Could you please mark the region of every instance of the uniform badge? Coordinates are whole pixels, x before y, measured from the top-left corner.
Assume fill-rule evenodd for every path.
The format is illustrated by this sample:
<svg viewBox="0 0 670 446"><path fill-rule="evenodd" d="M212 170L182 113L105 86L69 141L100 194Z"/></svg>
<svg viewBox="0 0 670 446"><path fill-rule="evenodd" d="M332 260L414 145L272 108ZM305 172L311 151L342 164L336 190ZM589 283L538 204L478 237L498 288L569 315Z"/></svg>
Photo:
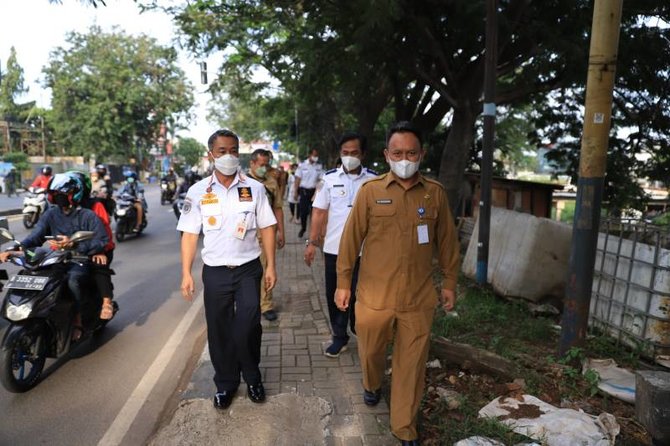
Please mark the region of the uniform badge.
<svg viewBox="0 0 670 446"><path fill-rule="evenodd" d="M210 226L212 226L216 225L217 221L216 217L212 216L209 216L207 221Z"/></svg>
<svg viewBox="0 0 670 446"><path fill-rule="evenodd" d="M253 199L252 192L250 187L239 187L237 188L239 200L241 202L249 202L253 201Z"/></svg>
<svg viewBox="0 0 670 446"><path fill-rule="evenodd" d="M190 212L192 204L190 199L186 198L184 201L182 211L183 214L187 214Z"/></svg>

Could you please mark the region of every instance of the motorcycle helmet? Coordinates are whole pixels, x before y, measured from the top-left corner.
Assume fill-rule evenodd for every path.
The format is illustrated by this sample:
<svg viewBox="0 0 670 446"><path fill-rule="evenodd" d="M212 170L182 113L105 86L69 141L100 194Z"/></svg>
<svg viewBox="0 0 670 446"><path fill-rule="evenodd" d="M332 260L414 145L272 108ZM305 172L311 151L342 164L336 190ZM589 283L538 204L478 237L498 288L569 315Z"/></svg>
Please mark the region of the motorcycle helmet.
<svg viewBox="0 0 670 446"><path fill-rule="evenodd" d="M52 174L52 167L49 165L45 165L41 168L41 172L43 175L47 175L47 176Z"/></svg>
<svg viewBox="0 0 670 446"><path fill-rule="evenodd" d="M67 173L63 173L54 175L49 182L47 189L47 198L49 203L57 205L60 207L73 206L78 205L84 197L84 186L81 180L75 176ZM65 199L60 197L67 197Z"/></svg>
<svg viewBox="0 0 670 446"><path fill-rule="evenodd" d="M82 184L83 188L82 199L87 198L85 197L90 197L92 189L92 185L90 177L83 172L74 170L66 172L66 174L74 177L79 180Z"/></svg>
<svg viewBox="0 0 670 446"><path fill-rule="evenodd" d="M107 175L107 171L106 167L102 164L98 164L95 169L98 174L100 178L104 179L104 176Z"/></svg>
<svg viewBox="0 0 670 446"><path fill-rule="evenodd" d="M138 174L132 171L127 171L123 173L125 177L127 182L130 183L137 182L138 180Z"/></svg>

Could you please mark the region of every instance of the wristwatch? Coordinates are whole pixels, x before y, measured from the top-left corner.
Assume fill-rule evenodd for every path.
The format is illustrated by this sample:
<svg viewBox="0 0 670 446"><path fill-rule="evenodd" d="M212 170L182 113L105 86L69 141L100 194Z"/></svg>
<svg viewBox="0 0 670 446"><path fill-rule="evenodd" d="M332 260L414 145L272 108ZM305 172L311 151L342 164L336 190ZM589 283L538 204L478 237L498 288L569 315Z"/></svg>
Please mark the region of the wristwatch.
<svg viewBox="0 0 670 446"><path fill-rule="evenodd" d="M311 244L318 247L320 245L318 240L312 240L308 239L306 240L305 241L305 245L308 246Z"/></svg>

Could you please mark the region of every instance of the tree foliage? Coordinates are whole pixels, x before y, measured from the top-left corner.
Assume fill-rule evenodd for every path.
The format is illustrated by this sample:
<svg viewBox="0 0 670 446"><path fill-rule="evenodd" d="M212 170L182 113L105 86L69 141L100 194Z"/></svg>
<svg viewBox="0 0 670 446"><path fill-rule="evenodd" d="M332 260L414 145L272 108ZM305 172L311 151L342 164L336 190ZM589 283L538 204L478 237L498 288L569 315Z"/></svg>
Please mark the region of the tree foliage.
<svg viewBox="0 0 670 446"><path fill-rule="evenodd" d="M133 37L117 30L106 34L97 26L90 28L87 34L72 32L66 38L67 48L59 47L51 53L49 64L43 69L46 76L46 86L51 88L53 93L50 118L58 143L67 153L88 156L94 154L102 160L117 158L126 160L139 149L147 149L155 143L161 123L167 123L171 129L190 120L189 110L193 104L192 87L177 64L177 54L174 48L161 46L152 38L145 36Z"/></svg>
<svg viewBox="0 0 670 446"><path fill-rule="evenodd" d="M17 97L29 91L24 82L23 68L18 64L16 49L12 46L10 50L10 54L6 63L6 70L0 73L0 119L7 117L11 119L19 119L22 109L16 102Z"/></svg>
<svg viewBox="0 0 670 446"><path fill-rule="evenodd" d="M175 148L175 155L183 159L185 163L190 166L197 166L207 150L206 146L194 138L188 137L180 138Z"/></svg>

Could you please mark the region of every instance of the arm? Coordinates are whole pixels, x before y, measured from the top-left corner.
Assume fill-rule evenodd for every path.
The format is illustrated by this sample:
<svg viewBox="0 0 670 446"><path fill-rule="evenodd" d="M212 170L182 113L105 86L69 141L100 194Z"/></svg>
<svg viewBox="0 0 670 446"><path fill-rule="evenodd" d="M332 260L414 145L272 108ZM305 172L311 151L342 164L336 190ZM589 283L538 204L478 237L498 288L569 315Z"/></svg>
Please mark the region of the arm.
<svg viewBox="0 0 670 446"><path fill-rule="evenodd" d="M326 220L328 211L313 206L311 216L312 222L310 227L309 240L312 241L320 241L321 239L320 234L323 232L322 229ZM305 248L304 256L304 260L307 266L311 266L315 256L316 246L310 242Z"/></svg>
<svg viewBox="0 0 670 446"><path fill-rule="evenodd" d="M443 190L436 229L438 254L440 267L444 276L441 287L440 300L445 311L451 311L454 306L456 298L456 293L455 293L458 276L459 266L459 246L453 218L449 206L446 194Z"/></svg>
<svg viewBox="0 0 670 446"><path fill-rule="evenodd" d="M109 237L102 222L93 211L85 212L84 209L77 211L83 214L78 218L82 218L80 227L84 230L94 231L95 235L93 239L79 243L76 251L89 255L97 254L103 251L104 247L109 241Z"/></svg>
<svg viewBox="0 0 670 446"><path fill-rule="evenodd" d="M196 252L199 234L187 232L183 232L181 239L181 251L182 273L181 290L183 298L188 301L192 301L195 288L193 278L191 274L192 267Z"/></svg>
<svg viewBox="0 0 670 446"><path fill-rule="evenodd" d="M267 261L267 265L265 269L265 276L264 281L266 290L269 291L273 289L276 283L275 254L275 230L274 225L260 229L260 234L262 243L262 247Z"/></svg>
<svg viewBox="0 0 670 446"><path fill-rule="evenodd" d="M277 246L280 250L284 247L285 243L284 220L283 208L277 208L273 210L277 221L277 232L276 236L277 240Z"/></svg>
<svg viewBox="0 0 670 446"><path fill-rule="evenodd" d="M21 245L25 248L29 248L37 246L41 246L44 242L44 236L49 235L49 224L53 215L54 210L49 209L38 221L35 227L31 233L25 238L21 241Z"/></svg>

